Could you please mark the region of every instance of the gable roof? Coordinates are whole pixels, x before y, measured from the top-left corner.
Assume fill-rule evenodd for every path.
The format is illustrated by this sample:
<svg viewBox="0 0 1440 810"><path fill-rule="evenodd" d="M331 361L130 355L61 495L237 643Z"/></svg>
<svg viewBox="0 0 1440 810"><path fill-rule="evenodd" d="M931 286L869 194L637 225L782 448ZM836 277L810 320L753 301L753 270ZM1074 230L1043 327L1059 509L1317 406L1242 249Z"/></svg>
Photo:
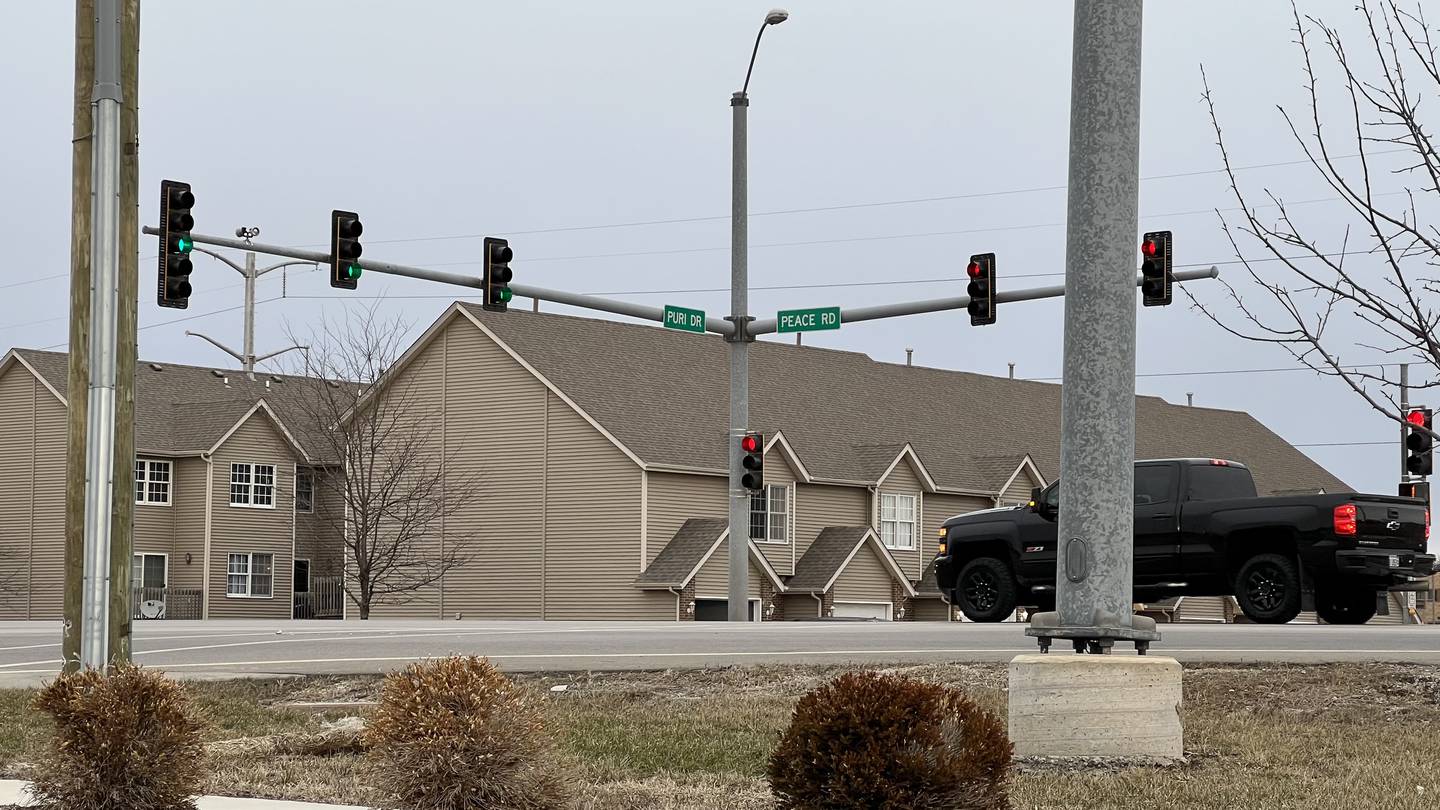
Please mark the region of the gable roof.
<svg viewBox="0 0 1440 810"><path fill-rule="evenodd" d="M713 518L690 518L683 524L676 534L651 564L632 584L643 589L669 589L685 587L728 537L728 520ZM753 540L748 542L748 555L751 563L757 566L779 592L786 590L783 582Z"/></svg>
<svg viewBox="0 0 1440 810"><path fill-rule="evenodd" d="M750 346L751 427L768 433L780 432L816 481L874 483L908 442L942 492L997 493L1027 453L1046 480L1055 480L1059 471L1060 385L878 362L860 353L760 340ZM465 301L456 305L543 376L620 444L647 465L673 466L677 458L696 470L723 473L728 463L722 437L728 425L728 359L724 338L613 321L517 310L493 314ZM1137 397L1137 458L1222 457L1248 464L1261 492L1322 487L1332 492L1352 489L1244 412L1172 405L1156 397ZM961 429L979 414L986 419L985 431Z"/></svg>
<svg viewBox="0 0 1440 810"><path fill-rule="evenodd" d="M868 544L894 579L913 596L915 592L912 583L906 578L896 562L880 542L871 528L862 527L825 527L794 568L796 572L786 583L786 592L808 592L817 593L829 591L850 561L861 548Z"/></svg>
<svg viewBox="0 0 1440 810"><path fill-rule="evenodd" d="M210 451L256 411L264 411L282 435L305 457L308 450L297 441L306 420L298 403L303 384L315 382L307 378L258 372L252 381L240 370L139 361L136 365L135 408L135 444L137 452L180 455ZM68 393L68 357L66 353L14 348L11 353L57 394ZM311 447L308 455L315 456L317 448Z"/></svg>

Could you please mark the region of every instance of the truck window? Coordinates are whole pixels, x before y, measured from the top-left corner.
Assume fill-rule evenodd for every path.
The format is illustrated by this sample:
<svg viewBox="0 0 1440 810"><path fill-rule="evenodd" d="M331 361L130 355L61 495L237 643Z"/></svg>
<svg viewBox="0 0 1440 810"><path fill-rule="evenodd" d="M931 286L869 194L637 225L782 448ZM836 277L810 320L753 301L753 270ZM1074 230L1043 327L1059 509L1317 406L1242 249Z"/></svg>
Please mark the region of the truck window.
<svg viewBox="0 0 1440 810"><path fill-rule="evenodd" d="M1186 493L1186 500L1191 501L1257 497L1252 475L1249 470L1244 467L1211 465L1191 465L1188 470Z"/></svg>
<svg viewBox="0 0 1440 810"><path fill-rule="evenodd" d="M1176 487L1176 466L1169 464L1162 465L1143 465L1135 467L1134 492L1136 505L1165 503L1171 501Z"/></svg>

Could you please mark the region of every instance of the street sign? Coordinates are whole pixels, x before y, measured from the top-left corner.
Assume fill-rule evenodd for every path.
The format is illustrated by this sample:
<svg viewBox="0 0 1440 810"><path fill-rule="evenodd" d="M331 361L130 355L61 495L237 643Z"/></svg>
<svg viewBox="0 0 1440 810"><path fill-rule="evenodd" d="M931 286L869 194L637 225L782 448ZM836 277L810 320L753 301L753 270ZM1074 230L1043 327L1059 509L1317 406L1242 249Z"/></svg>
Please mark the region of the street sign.
<svg viewBox="0 0 1440 810"><path fill-rule="evenodd" d="M705 315L704 311L667 305L664 307L663 320L663 327L698 333L705 333Z"/></svg>
<svg viewBox="0 0 1440 810"><path fill-rule="evenodd" d="M839 329L841 324L840 307L823 307L819 308L792 310L782 310L777 313L777 332L797 332Z"/></svg>

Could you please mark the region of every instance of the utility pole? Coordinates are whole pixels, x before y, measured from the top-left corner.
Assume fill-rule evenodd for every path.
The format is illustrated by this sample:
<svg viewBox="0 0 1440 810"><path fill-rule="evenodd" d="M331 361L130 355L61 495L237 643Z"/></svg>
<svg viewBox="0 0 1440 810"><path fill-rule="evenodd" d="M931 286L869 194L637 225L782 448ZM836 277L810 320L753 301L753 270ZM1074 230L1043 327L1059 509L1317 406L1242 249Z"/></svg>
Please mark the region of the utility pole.
<svg viewBox="0 0 1440 810"><path fill-rule="evenodd" d="M1133 507L1135 403L1135 349L1134 244L1138 219L1138 170L1142 0L1077 0L1075 7L1068 190L1059 528L1060 544L1057 555L1057 613L1039 613L1026 635L1038 636L1043 650L1051 637L1071 638L1077 651L1108 654L1116 639L1133 640L1142 653L1157 636L1151 621L1133 615Z"/></svg>
<svg viewBox="0 0 1440 810"><path fill-rule="evenodd" d="M95 66L95 0L76 0L75 59L72 135L72 192L71 265L67 403L67 451L64 619L62 635L63 667L70 672L80 667L85 541L85 481L87 402L79 393L88 387L90 366L87 352L90 330L90 284L92 123L91 104Z"/></svg>
<svg viewBox="0 0 1440 810"><path fill-rule="evenodd" d="M731 246L731 314L727 319L735 328L729 337L730 425L728 438L729 482L729 555L728 621L748 622L748 564L750 494L743 484L741 439L749 429L748 401L749 391L748 359L749 345L755 338L747 329L752 318L748 313L748 193L747 140L748 85L761 38L766 28L787 20L788 12L777 9L768 13L758 32L742 90L732 95L732 213Z"/></svg>
<svg viewBox="0 0 1440 810"><path fill-rule="evenodd" d="M195 247L194 251L206 254L222 262L244 277L244 303L243 350L238 352L226 346L215 339L203 334L187 330L185 334L203 339L240 362L248 378L253 380L256 364L290 351L308 349L308 346L295 345L257 357L254 346L255 300L255 285L258 278L274 270L293 265L316 265L312 261L296 260L282 262L256 270L256 252L246 251L245 265L241 267L223 255L203 248ZM236 235L248 240L260 234L259 228L237 228Z"/></svg>

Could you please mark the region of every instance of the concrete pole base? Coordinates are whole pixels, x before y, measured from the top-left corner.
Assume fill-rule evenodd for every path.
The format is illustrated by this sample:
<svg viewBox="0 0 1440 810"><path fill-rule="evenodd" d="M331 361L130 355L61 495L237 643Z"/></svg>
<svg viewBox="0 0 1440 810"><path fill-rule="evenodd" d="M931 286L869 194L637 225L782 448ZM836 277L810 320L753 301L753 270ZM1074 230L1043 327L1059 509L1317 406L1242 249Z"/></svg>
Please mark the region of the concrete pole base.
<svg viewBox="0 0 1440 810"><path fill-rule="evenodd" d="M1183 758L1183 731L1179 713L1182 700L1182 669L1176 660L1168 657L1031 654L1016 656L1009 665L1009 734L1017 757L1067 757L1173 761Z"/></svg>

